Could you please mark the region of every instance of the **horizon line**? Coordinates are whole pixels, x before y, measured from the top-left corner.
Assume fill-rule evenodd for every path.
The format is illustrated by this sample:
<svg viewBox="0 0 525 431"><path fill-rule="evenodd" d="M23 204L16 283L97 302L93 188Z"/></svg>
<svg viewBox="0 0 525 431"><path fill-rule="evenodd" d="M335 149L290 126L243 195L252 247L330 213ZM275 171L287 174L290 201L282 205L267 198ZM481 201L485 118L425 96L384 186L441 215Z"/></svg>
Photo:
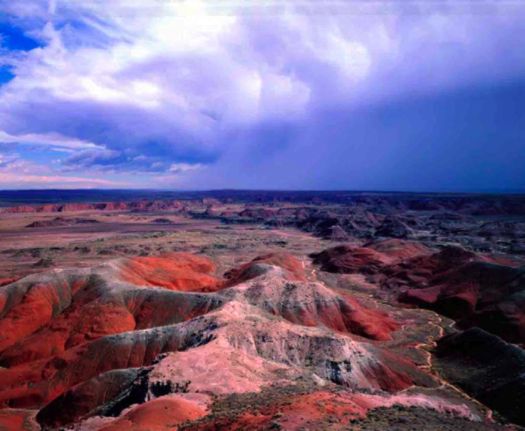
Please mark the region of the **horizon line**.
<svg viewBox="0 0 525 431"><path fill-rule="evenodd" d="M525 194L525 188L511 189L477 189L449 190L445 189L439 190L395 189L311 189L265 188L231 188L175 189L149 188L20 188L18 189L0 189L0 193L33 192L149 192L180 193L202 193L225 192L265 192L286 193L290 192L299 193L382 193L405 194L503 194L516 195Z"/></svg>

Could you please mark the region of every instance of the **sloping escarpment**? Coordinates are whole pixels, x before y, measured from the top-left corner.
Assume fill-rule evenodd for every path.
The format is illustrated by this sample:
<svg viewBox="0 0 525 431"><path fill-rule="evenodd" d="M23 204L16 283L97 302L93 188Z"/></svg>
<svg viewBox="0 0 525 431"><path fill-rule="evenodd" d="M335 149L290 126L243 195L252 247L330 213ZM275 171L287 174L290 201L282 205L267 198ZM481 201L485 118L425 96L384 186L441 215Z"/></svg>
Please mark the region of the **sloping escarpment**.
<svg viewBox="0 0 525 431"><path fill-rule="evenodd" d="M425 246L416 242L392 239L363 244L363 246L348 245L344 244L336 247L330 248L318 253L312 255L315 264L319 265L322 270L330 272L341 273L357 273L376 274L388 266L402 262L408 259L413 259L431 254L432 250Z"/></svg>
<svg viewBox="0 0 525 431"><path fill-rule="evenodd" d="M433 309L456 319L461 327L479 326L493 333L500 335L510 342L525 343L525 268L515 268L486 262L474 261L435 275L428 281L429 287L409 290L400 298L404 301L414 303Z"/></svg>
<svg viewBox="0 0 525 431"><path fill-rule="evenodd" d="M158 289L141 289L131 286L100 291L101 286L108 285L96 277L92 277L97 287L86 285L85 292L79 292L70 306L46 324L38 325L38 329L29 335L22 331L27 328L19 324L20 318L10 325L17 330L10 336L14 338L19 333L17 342L4 349L0 354L0 365L10 366L55 356L75 347L107 335L177 323L200 315L220 306L222 300L216 296L199 294L186 294ZM33 328L39 322L40 316L34 316ZM39 309L31 312L38 313Z"/></svg>
<svg viewBox="0 0 525 431"><path fill-rule="evenodd" d="M4 387L0 392L0 403L5 403L12 407L34 408L52 400L70 387L106 371L134 367L149 365L162 353L186 349L205 342L213 336L207 329L214 326L214 321L193 319L189 325L176 328L167 326L106 336L73 348L51 358L22 364L0 372Z"/></svg>
<svg viewBox="0 0 525 431"><path fill-rule="evenodd" d="M293 283L271 273L261 276L256 282L244 284L223 294L239 299L239 298L272 314L280 316L290 322L306 326L315 326L322 325L337 331L358 335L371 339L382 340L390 339L391 335L399 326L395 321L382 312L365 308L354 299L346 295L338 294L331 290L321 283L313 282Z"/></svg>
<svg viewBox="0 0 525 431"><path fill-rule="evenodd" d="M410 242L396 241L396 253L392 254L392 240L369 243L362 247L342 245L314 255L314 261L324 270L337 273L361 274L369 282L379 286L378 295L396 295L400 302L433 310L456 321L454 335L449 335L438 342L434 360L429 356L429 366L438 368L444 378L513 422L524 424L522 413L525 407L525 389L523 377L525 370L525 353L521 347L525 341L525 268L514 266L495 256L477 254L456 246L447 246L438 251L415 249Z"/></svg>
<svg viewBox="0 0 525 431"><path fill-rule="evenodd" d="M525 409L525 351L489 333L477 328L473 328L444 338L438 343L436 351L438 365L443 375L449 380L462 388L470 394L516 423L525 426L525 417L523 413Z"/></svg>
<svg viewBox="0 0 525 431"><path fill-rule="evenodd" d="M289 280L302 281L306 281L306 276L302 262L293 255L286 253L271 253L256 258L249 262L244 264L237 268L234 268L226 272L225 277L229 286L250 280L266 272L269 266L276 266L283 270L283 277Z"/></svg>
<svg viewBox="0 0 525 431"><path fill-rule="evenodd" d="M139 369L135 368L128 368L126 369L114 370L102 373L69 389L39 411L37 419L40 424L50 427L57 427L66 424L73 423L82 417L95 412L97 408L106 404L115 402L113 401L128 392L132 392L130 388L134 388L137 379L140 373ZM138 401L145 401L142 396Z"/></svg>
<svg viewBox="0 0 525 431"><path fill-rule="evenodd" d="M0 409L0 429L3 431L39 431L41 428L35 418L36 413L34 410L18 409L8 409Z"/></svg>
<svg viewBox="0 0 525 431"><path fill-rule="evenodd" d="M204 257L191 255L184 253L174 253L170 255L159 257L139 257L121 261L119 266L120 272L119 276L125 282L132 284L144 286L158 286L177 291L214 291L221 287L219 280L209 274L215 270L215 263Z"/></svg>
<svg viewBox="0 0 525 431"><path fill-rule="evenodd" d="M59 315L71 305L73 296L90 282L89 277L82 273L77 274L61 271L53 271L47 274L30 276L15 283L4 286L0 292L0 352L12 345L22 338L31 334L43 327L52 321L54 317Z"/></svg>
<svg viewBox="0 0 525 431"><path fill-rule="evenodd" d="M525 269L502 264L488 256L480 255L455 246L448 246L436 252L410 241L387 240L373 243L360 247L342 245L314 255L314 261L323 270L336 273L352 273L363 274L372 282L379 284L385 291L397 293L398 299L402 302L432 309L444 315L455 319L460 327L465 328L476 326L483 328L512 342L525 343Z"/></svg>
<svg viewBox="0 0 525 431"><path fill-rule="evenodd" d="M239 407L224 425L225 429L266 429L276 413L281 412L284 429L298 429L311 421L324 427L322 413L326 407L347 426L351 418L364 418L369 410L397 405L422 407L478 422L484 416L481 410L456 394L443 392L437 379L417 366L410 354L402 355L403 341L399 336L400 328L405 324L377 307L370 307L348 293L332 289L307 272L299 258L283 254L264 255L230 271L226 281L214 277L215 266L209 259L185 254L171 254L166 256L117 260L89 270L58 270L25 278L1 288L0 324L7 330L0 352L0 406L16 421L33 417L14 412L37 411L36 420L42 429L51 430L67 426L80 430L164 430L187 426L190 420L196 429L213 429L213 409L229 397L249 397L269 391L278 395L291 386L295 392L286 408L279 400L265 404L258 397L258 413L254 416L249 404ZM28 323L27 314L36 316ZM296 411L305 412L301 420Z"/></svg>

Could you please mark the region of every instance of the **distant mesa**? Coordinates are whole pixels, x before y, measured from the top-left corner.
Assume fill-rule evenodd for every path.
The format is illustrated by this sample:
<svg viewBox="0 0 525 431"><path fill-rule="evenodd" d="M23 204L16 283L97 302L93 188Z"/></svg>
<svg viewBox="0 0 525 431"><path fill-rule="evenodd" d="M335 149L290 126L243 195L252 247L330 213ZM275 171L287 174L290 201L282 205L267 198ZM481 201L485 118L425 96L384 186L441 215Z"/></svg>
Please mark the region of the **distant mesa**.
<svg viewBox="0 0 525 431"><path fill-rule="evenodd" d="M383 238L410 239L431 243L457 242L470 249L482 252L501 252L525 255L523 243L525 224L522 219L515 218L525 216L525 199L519 195L437 195L373 193L328 192L320 194L293 192L288 193L248 191L239 192L223 191L188 195L178 199L148 199L91 203L28 205L0 208L0 213L54 213L95 212L157 213L166 212L173 215L183 215L197 219L215 219L229 224L256 223L276 227L294 227L324 239L341 242L358 239L368 241ZM167 224L167 217L161 217L152 223Z"/></svg>
<svg viewBox="0 0 525 431"><path fill-rule="evenodd" d="M26 226L28 228L58 227L78 225L96 224L100 223L97 219L83 218L72 218L56 217L49 220L41 220L35 221L31 223Z"/></svg>
<svg viewBox="0 0 525 431"><path fill-rule="evenodd" d="M185 208L185 202L176 200L139 200L141 201L118 202L82 203L59 204L31 205L25 205L0 208L0 213L60 213L94 211L144 211L148 212L172 210L170 211L183 211Z"/></svg>
<svg viewBox="0 0 525 431"><path fill-rule="evenodd" d="M173 220L166 218L158 218L154 219L150 222L157 224L163 224L168 225L175 224L173 221Z"/></svg>

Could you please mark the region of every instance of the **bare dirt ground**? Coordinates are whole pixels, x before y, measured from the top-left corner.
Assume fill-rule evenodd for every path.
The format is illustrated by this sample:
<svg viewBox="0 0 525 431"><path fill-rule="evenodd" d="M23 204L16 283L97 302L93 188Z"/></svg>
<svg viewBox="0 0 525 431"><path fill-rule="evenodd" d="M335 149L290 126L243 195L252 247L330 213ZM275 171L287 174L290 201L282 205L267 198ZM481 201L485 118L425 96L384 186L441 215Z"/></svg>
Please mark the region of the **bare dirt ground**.
<svg viewBox="0 0 525 431"><path fill-rule="evenodd" d="M61 214L61 218L73 220L81 218L99 221L91 224L76 224L54 227L26 227L32 223L56 219L56 214L0 214L0 278L17 278L42 271L47 268L90 267L116 257L146 256L181 251L210 256L217 262L219 272L262 254L285 249L289 252L304 255L321 250L335 243L317 238L295 229L270 229L262 225L226 225L217 220L201 220L175 215L109 213L88 212ZM155 223L160 217L172 223Z"/></svg>

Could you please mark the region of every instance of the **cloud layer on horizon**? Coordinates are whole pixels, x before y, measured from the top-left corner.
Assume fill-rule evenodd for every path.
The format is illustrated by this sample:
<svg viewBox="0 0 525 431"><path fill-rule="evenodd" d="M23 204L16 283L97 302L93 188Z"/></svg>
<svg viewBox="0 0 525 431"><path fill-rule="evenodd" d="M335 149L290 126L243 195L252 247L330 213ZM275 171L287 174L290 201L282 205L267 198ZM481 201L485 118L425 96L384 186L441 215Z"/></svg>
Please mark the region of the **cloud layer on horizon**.
<svg viewBox="0 0 525 431"><path fill-rule="evenodd" d="M525 20L525 6L514 0L476 2L468 1L296 2L238 2L159 0L72 1L0 1L5 17L0 27L0 109L0 188L34 187L277 188L312 188L468 190L525 188L525 133L520 125L525 123Z"/></svg>

